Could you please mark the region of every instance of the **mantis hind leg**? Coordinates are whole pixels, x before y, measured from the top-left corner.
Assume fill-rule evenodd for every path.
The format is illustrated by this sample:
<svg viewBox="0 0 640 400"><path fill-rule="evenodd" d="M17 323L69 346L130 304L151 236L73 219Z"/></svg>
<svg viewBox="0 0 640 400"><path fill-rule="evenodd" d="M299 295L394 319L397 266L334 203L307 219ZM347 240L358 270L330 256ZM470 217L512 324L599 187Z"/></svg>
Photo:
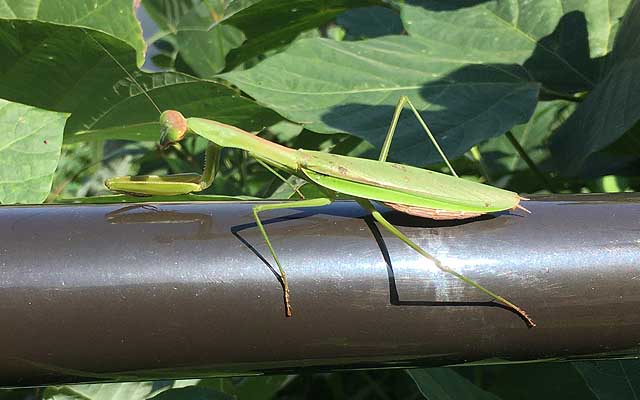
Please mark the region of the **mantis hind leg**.
<svg viewBox="0 0 640 400"><path fill-rule="evenodd" d="M392 120L380 153L379 161L386 161L390 147L397 125L401 113L406 103L409 106L420 124L435 147L440 155L443 159L453 175L457 177L457 174L432 133L418 111L406 95L401 97L396 106Z"/></svg>
<svg viewBox="0 0 640 400"><path fill-rule="evenodd" d="M427 252L401 232L383 217L381 213L374 208L370 201L363 199L357 199L358 203L364 208L371 213L375 220L391 233L421 255L425 258L431 261L442 271L453 275L468 284L473 286L514 311L523 318L529 327L534 327L535 323L527 314L526 312L511 302L487 289L476 282L455 271L443 264L436 258Z"/></svg>
<svg viewBox="0 0 640 400"><path fill-rule="evenodd" d="M257 225L262 235L269 250L275 261L278 268L284 293L285 311L286 316L289 317L292 315L292 308L290 302L290 294L289 287L285 271L275 251L260 219L258 213L265 211L279 209L314 207L327 205L333 202L333 200L327 197L328 198L317 198L284 203L257 205L253 207L253 214Z"/></svg>

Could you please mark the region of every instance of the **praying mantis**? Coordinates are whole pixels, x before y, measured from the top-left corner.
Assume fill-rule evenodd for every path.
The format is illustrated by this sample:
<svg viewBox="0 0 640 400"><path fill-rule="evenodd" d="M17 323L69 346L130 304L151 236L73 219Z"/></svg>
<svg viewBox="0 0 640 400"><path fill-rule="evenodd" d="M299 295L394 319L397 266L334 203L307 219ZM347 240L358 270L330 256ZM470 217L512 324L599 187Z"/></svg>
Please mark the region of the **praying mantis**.
<svg viewBox="0 0 640 400"><path fill-rule="evenodd" d="M260 218L259 214L269 210L323 206L332 203L338 194L349 196L371 214L381 226L440 269L473 286L520 315L530 328L536 325L534 321L518 306L445 265L422 248L385 219L371 202L375 201L403 213L423 218L442 219L467 219L491 212L520 209L529 212L519 204L524 198L513 192L459 178L418 111L406 96L402 96L397 105L378 160L365 159L301 149L295 150L267 140L233 126L201 118L185 118L180 112L173 110L164 111L160 117L161 130L160 146L165 148L175 144L193 133L208 140L203 174L181 174L162 176L124 176L107 179L104 184L112 191L140 196L187 194L204 190L213 184L222 148L234 148L243 150L277 175L273 168L295 175L318 188L324 196L281 203L253 205L253 215L257 226L278 268L283 288L286 317L292 315L291 296L286 274ZM409 106L450 170L450 175L386 161L400 115L405 105Z"/></svg>
<svg viewBox="0 0 640 400"><path fill-rule="evenodd" d="M202 118L186 118L177 110L167 110L160 114L160 147L165 148L178 143L190 134L199 135L208 141L202 174L189 173L160 176L155 175L123 176L106 179L105 185L109 190L134 196L179 195L202 191L213 184L222 148L236 148L246 152L279 178L287 182L274 168L296 176L317 187L325 195L306 200L298 190L302 200L253 206L253 215L257 226L278 268L283 289L286 317L292 316L291 296L286 274L259 216L261 212L279 209L327 206L340 194L351 198L371 214L379 224L441 270L476 288L518 314L530 328L537 325L524 310L513 303L445 265L388 222L371 202L375 201L403 213L419 217L443 220L471 218L491 212L520 209L529 213L519 202L526 199L513 192L459 178L434 136L416 108L406 96L401 96L397 104L378 159L372 160L301 149L295 150L270 141L233 126ZM406 104L409 107L451 172L450 175L386 161L399 118ZM88 36L123 70L160 113L160 109L142 86L103 45L85 31Z"/></svg>

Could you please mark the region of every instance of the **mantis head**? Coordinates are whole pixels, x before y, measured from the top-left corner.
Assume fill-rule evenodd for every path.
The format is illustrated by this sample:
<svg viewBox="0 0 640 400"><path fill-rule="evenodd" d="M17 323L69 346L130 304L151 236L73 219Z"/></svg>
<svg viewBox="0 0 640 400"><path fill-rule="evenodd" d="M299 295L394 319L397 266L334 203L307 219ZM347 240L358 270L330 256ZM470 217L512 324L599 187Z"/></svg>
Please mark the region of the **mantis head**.
<svg viewBox="0 0 640 400"><path fill-rule="evenodd" d="M161 130L160 145L162 148L166 148L182 140L186 135L188 131L188 126L187 121L180 112L173 110L169 110L162 113L160 117Z"/></svg>

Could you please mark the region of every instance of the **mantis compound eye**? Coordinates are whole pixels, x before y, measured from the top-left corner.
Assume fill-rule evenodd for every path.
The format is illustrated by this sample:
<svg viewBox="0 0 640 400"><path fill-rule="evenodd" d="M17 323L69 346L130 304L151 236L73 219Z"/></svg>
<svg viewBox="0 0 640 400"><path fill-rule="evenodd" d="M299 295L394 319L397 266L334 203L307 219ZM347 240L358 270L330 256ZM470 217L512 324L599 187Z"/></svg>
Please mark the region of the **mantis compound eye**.
<svg viewBox="0 0 640 400"><path fill-rule="evenodd" d="M169 110L162 113L160 117L161 130L160 145L163 149L171 145L178 142L184 138L188 130L187 125L187 121L180 112L173 110Z"/></svg>

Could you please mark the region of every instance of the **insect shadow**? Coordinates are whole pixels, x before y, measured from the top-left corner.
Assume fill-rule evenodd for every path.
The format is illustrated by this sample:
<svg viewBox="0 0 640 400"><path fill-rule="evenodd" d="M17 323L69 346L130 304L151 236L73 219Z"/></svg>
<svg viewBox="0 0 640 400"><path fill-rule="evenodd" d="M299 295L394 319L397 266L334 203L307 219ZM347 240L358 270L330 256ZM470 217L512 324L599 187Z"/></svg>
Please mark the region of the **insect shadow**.
<svg viewBox="0 0 640 400"><path fill-rule="evenodd" d="M476 307L498 307L512 312L522 318L521 316L510 308L494 301L446 301L424 300L402 300L399 293L390 254L382 235L372 216L368 214L354 217L363 220L371 232L381 252L386 265L389 289L389 303L395 306L417 306L430 307L441 306ZM492 215L483 215L475 218L462 220L445 220L439 221L411 216L398 212L392 211L385 214L385 218L390 222L398 226L427 228L452 227L479 221L484 221L496 218ZM290 215L277 217L262 221L264 226L306 218L317 214L321 214L354 218L353 211L333 206L330 211L324 210L306 210ZM249 229L257 229L257 224L254 222L234 226L230 228L231 233L260 259L270 270L282 287L285 287L276 268L248 241L239 232Z"/></svg>
<svg viewBox="0 0 640 400"><path fill-rule="evenodd" d="M244 230L253 228L257 229L257 224L254 222L249 223L237 225L230 228L231 233L252 252L265 264L276 278L284 290L284 283L281 276L271 263L250 243L238 233ZM295 214L286 216L277 217L262 221L263 226L267 226L271 224L304 218L315 214L314 212L302 211Z"/></svg>
<svg viewBox="0 0 640 400"><path fill-rule="evenodd" d="M498 307L510 311L525 321L520 315L511 308L499 303L492 301L445 301L423 300L402 300L397 287L394 270L388 249L379 229L372 216L365 216L364 219L381 251L386 265L388 277L389 288L390 304L400 306L430 306L434 307L438 306L479 307L477 306L492 307ZM457 221L430 221L429 226L433 227L434 223L438 223L442 226L453 226L480 220L486 220L496 218L492 216L482 216L471 220ZM394 218L386 218L391 222ZM423 226L418 224L410 226Z"/></svg>

